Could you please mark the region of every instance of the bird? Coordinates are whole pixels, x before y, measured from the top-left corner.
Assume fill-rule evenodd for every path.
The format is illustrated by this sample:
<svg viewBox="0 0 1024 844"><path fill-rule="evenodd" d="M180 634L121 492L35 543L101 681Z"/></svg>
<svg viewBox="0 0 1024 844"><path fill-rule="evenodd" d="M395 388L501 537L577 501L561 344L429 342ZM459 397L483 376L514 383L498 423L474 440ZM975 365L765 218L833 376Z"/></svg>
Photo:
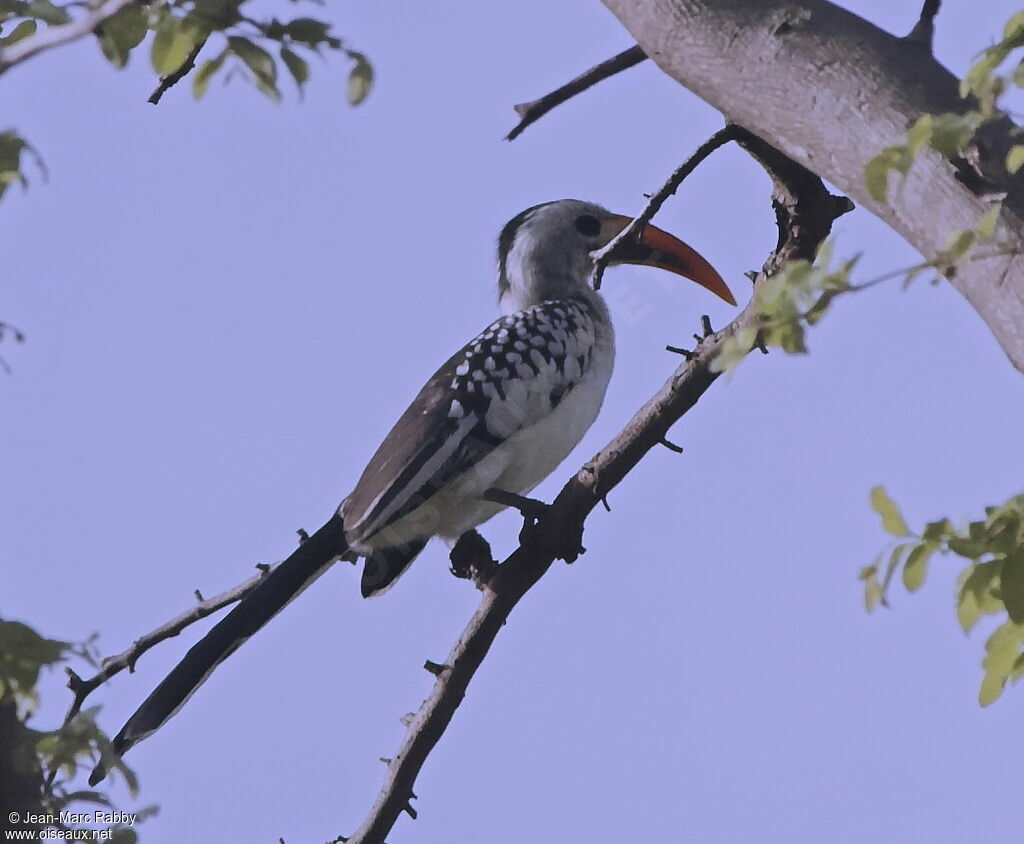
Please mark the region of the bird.
<svg viewBox="0 0 1024 844"><path fill-rule="evenodd" d="M112 741L111 753L118 758L161 726L180 709L216 667L338 560L365 560L360 583L363 597L378 595L393 585L431 538L439 537L450 546L506 507L487 493L496 489L513 496L525 495L552 472L578 443L598 415L611 377L615 354L614 332L608 307L591 283L596 250L603 248L632 221L591 202L565 199L535 205L514 216L501 230L497 245L499 317L438 368L388 433L348 495L327 522L259 582L247 596L194 645L132 715ZM609 264L647 264L688 278L735 306L735 299L721 276L697 251L668 233L648 223L638 238L624 239L613 252ZM92 785L104 778L106 767L102 759L89 780Z"/></svg>

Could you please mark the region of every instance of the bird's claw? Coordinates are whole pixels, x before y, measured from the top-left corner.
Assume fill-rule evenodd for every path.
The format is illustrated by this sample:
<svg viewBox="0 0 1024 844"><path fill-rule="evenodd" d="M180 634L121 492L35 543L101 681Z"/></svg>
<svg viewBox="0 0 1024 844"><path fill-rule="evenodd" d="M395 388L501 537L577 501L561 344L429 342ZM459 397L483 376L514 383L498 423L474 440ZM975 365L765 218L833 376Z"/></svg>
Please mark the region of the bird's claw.
<svg viewBox="0 0 1024 844"><path fill-rule="evenodd" d="M461 535L450 551L450 569L453 575L460 578L472 580L480 590L489 582L498 565L492 554L490 546L486 539L476 530L469 530Z"/></svg>
<svg viewBox="0 0 1024 844"><path fill-rule="evenodd" d="M552 549L555 557L571 564L586 550L582 545L582 525L567 534L564 530L556 536L544 529L543 520L551 505L539 500L526 497L491 487L484 494L484 499L512 507L520 512L523 517L523 525L519 534L520 545L527 547L542 542Z"/></svg>

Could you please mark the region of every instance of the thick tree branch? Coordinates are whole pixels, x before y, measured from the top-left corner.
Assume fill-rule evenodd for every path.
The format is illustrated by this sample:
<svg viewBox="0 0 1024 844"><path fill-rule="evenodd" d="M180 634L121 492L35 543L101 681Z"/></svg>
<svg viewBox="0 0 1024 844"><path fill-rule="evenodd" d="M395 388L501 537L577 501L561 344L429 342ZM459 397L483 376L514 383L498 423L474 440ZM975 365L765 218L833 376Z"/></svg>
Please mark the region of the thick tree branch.
<svg viewBox="0 0 1024 844"><path fill-rule="evenodd" d="M755 323L758 317L751 302L729 326L704 338L697 349L638 412L618 436L582 467L524 536L520 545L494 572L484 587L481 603L443 664L429 664L437 678L431 692L409 724L407 733L396 755L389 762L384 784L367 818L350 839L348 844L381 844L403 810L411 812L414 782L427 757L444 732L462 700L472 678L516 604L558 558L563 558L572 542L566 539L580 536L586 517L650 450L665 441L668 430L697 402L719 375L710 367L724 341L738 330ZM768 274L790 258L811 258L833 221L850 206L829 194L819 179L760 140L740 131L744 144L770 172L780 228L780 246L768 259L760 276Z"/></svg>
<svg viewBox="0 0 1024 844"><path fill-rule="evenodd" d="M864 179L865 165L887 146L905 143L907 129L920 115L963 111L971 105L960 98L957 79L928 53L826 0L602 0L665 73L740 125L833 184L883 220L930 261L940 254L954 230L974 229L992 206L992 196L959 178L957 164L931 149L923 150L897 190L883 203L870 196ZM993 235L1009 249L961 267L950 280L982 317L1014 365L1024 372L1024 169L1010 177L1003 165L1017 128L1009 119L990 126L976 141L979 159L987 165L1006 197ZM927 28L937 4L925 4L922 28Z"/></svg>
<svg viewBox="0 0 1024 844"><path fill-rule="evenodd" d="M89 34L100 24L120 11L139 0L108 0L86 14L66 24L48 27L43 31L33 36L23 39L8 47L0 48L0 73L46 50L71 42Z"/></svg>
<svg viewBox="0 0 1024 844"><path fill-rule="evenodd" d="M599 82L645 60L647 56L638 45L634 46L595 66L559 88L531 102L519 104L513 107L522 120L508 133L505 139L509 141L514 140L530 125L555 107Z"/></svg>

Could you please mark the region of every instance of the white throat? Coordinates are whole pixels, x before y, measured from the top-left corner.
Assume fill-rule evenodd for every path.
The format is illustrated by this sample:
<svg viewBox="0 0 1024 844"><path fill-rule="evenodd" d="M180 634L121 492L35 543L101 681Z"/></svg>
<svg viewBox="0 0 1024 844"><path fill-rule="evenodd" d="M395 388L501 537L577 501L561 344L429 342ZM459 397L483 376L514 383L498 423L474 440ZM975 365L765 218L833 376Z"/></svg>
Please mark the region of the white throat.
<svg viewBox="0 0 1024 844"><path fill-rule="evenodd" d="M592 262L589 253L564 249L557 243L536 242L533 237L516 237L505 259L504 276L508 286L500 296L500 306L503 313L513 313L547 300L558 299L590 291L589 280L592 269Z"/></svg>

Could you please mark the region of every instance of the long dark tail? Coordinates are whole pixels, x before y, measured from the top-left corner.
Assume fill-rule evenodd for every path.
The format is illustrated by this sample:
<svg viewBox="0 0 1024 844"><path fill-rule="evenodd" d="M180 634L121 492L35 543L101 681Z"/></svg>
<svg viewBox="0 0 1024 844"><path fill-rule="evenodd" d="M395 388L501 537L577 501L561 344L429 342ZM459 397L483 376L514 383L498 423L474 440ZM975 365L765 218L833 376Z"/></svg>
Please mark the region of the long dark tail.
<svg viewBox="0 0 1024 844"><path fill-rule="evenodd" d="M190 650L133 714L112 741L112 751L119 756L157 730L184 705L192 694L220 664L310 584L347 550L342 519L336 513L328 522L305 541L199 641ZM105 766L101 760L92 773L89 782L94 786L106 776Z"/></svg>

